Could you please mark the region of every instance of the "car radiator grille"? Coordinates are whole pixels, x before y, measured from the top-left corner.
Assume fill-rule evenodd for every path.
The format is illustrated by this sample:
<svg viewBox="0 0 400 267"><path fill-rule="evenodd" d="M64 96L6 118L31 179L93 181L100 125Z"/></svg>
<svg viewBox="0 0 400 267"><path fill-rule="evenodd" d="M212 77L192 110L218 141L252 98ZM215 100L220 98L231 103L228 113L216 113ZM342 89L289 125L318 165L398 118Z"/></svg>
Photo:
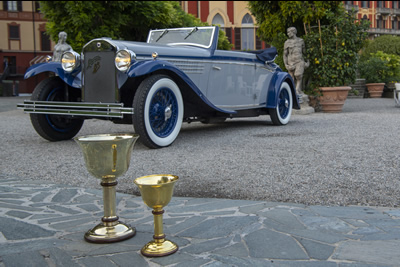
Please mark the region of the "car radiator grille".
<svg viewBox="0 0 400 267"><path fill-rule="evenodd" d="M83 98L85 102L92 102L113 103L119 101L118 92L116 77L116 70L114 64L115 53L112 51L104 51L102 52L86 52L84 55L83 94Z"/></svg>

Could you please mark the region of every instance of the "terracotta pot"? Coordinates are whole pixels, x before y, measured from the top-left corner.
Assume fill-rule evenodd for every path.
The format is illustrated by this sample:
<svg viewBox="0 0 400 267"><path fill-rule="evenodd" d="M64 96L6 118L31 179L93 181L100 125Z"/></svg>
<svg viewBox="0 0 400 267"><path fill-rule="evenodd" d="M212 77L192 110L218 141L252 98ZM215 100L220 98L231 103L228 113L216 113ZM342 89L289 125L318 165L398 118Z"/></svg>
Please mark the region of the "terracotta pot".
<svg viewBox="0 0 400 267"><path fill-rule="evenodd" d="M322 111L328 113L336 113L341 112L346 99L347 99L348 93L351 89L351 87L347 86L341 86L339 87L320 87L321 92L322 94L323 95L319 97L319 102L322 107Z"/></svg>
<svg viewBox="0 0 400 267"><path fill-rule="evenodd" d="M366 85L368 89L369 94L371 98L380 98L382 95L384 89L385 83L367 83Z"/></svg>

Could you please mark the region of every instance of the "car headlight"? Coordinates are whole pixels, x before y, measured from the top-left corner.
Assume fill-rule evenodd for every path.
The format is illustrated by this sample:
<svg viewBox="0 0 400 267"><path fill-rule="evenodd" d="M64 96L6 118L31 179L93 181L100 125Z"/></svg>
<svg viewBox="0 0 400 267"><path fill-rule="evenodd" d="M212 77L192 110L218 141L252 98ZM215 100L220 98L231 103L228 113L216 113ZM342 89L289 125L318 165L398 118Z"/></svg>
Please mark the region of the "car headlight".
<svg viewBox="0 0 400 267"><path fill-rule="evenodd" d="M73 51L67 51L69 52L64 52L61 59L62 68L67 72L71 72L75 69L80 65L80 55L77 53Z"/></svg>
<svg viewBox="0 0 400 267"><path fill-rule="evenodd" d="M118 51L115 58L115 65L118 70L123 72L127 71L131 64L136 58L136 54L133 52L129 50L124 49Z"/></svg>

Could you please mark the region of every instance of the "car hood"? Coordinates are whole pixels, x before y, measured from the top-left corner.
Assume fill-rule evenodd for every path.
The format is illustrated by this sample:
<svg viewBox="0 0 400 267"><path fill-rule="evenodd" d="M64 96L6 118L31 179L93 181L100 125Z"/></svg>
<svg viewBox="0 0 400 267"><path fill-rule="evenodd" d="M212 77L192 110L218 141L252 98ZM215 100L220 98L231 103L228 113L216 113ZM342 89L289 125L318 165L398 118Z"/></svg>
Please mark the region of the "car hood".
<svg viewBox="0 0 400 267"><path fill-rule="evenodd" d="M174 45L154 44L143 42L138 42L117 40L113 40L109 38L101 38L90 41L86 46L90 46L92 42L99 42L97 41L107 42L118 50L122 49L126 49L130 50L135 53L137 57L151 57L152 53L156 52L159 57L211 57L211 49L203 48L194 46L186 45Z"/></svg>

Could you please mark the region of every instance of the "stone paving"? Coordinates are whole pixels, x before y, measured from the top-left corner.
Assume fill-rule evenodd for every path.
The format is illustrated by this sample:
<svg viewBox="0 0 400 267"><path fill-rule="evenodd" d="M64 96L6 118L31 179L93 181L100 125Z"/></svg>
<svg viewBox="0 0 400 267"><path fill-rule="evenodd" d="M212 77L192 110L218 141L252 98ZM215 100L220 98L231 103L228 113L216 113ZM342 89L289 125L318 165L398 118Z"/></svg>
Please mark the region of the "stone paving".
<svg viewBox="0 0 400 267"><path fill-rule="evenodd" d="M25 180L0 174L0 266L260 266L400 266L400 209L359 206L339 207L313 206L285 203L275 203L260 201L173 197L164 214L164 230L166 237L179 245L178 252L169 256L157 258L147 258L141 255L140 250L147 242L152 240L153 231L153 216L150 209L143 203L141 197L117 193L117 214L122 221L136 228L137 234L132 239L110 244L95 244L84 241L84 233L99 223L103 214L102 190L99 184L99 190L73 187L34 180Z"/></svg>

